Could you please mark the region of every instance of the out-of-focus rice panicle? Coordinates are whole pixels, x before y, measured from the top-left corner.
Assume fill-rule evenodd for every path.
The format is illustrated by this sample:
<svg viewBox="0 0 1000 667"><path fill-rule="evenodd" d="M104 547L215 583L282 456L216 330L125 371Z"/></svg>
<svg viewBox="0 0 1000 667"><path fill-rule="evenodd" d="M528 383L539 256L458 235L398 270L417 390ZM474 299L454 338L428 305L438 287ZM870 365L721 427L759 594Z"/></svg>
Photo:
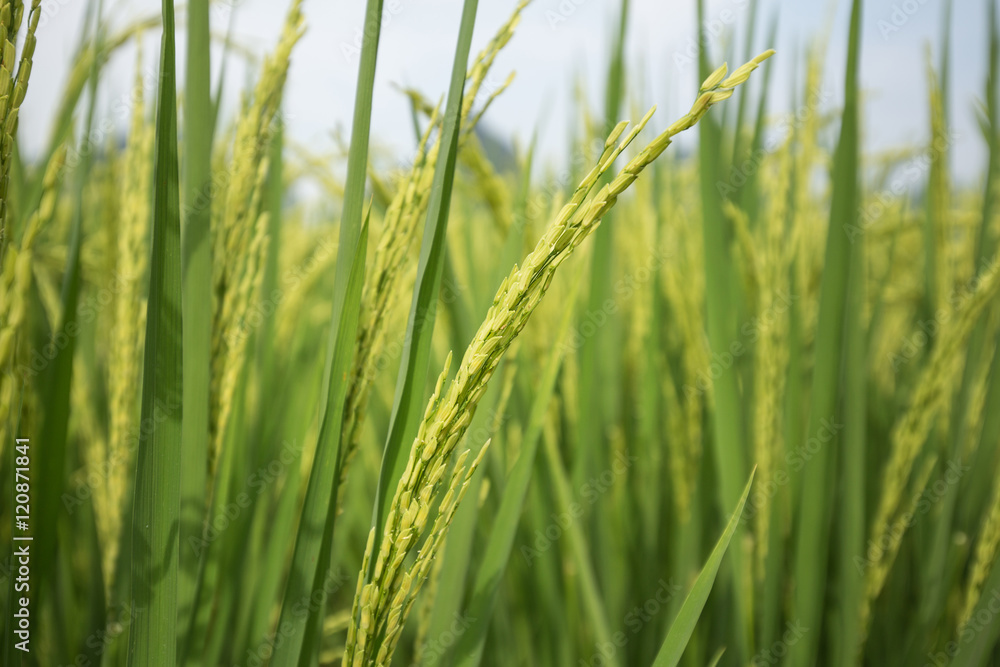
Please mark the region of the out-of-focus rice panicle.
<svg viewBox="0 0 1000 667"><path fill-rule="evenodd" d="M112 341L108 362L109 410L109 438L106 491L94 495L102 500L96 516L104 550L103 565L109 596L114 574L120 540L131 455L129 437L139 410L137 388L141 374L140 365L146 309L142 289L148 255L147 242L151 211L150 187L152 182L153 126L147 121L141 76L137 74L128 145L124 157L124 167L119 206L121 213L117 238L115 280L119 284L113 308L111 337Z"/></svg>
<svg viewBox="0 0 1000 667"><path fill-rule="evenodd" d="M891 452L883 476L882 494L879 499L871 533L873 541L877 544L883 535L893 535L893 527L899 522L900 501L910 479L912 468L939 411L947 400L960 367L955 361L963 353L963 346L982 311L996 296L1000 281L997 261L995 257L980 274L979 280L942 325L935 346L915 388L906 411L893 428L891 439ZM866 572L866 595L861 617L864 628L870 615L870 606L881 591L892 565L893 553L880 553Z"/></svg>
<svg viewBox="0 0 1000 667"><path fill-rule="evenodd" d="M990 501L976 542L976 546L958 625L959 635L962 629L969 621L981 596L983 586L992 568L996 566L996 560L1000 545L1000 476L996 477Z"/></svg>
<svg viewBox="0 0 1000 667"><path fill-rule="evenodd" d="M28 294L34 279L33 264L36 242L40 233L52 220L55 214L61 173L66 155L65 145L60 145L50 161L43 176L42 193L38 209L29 218L18 247L9 246L0 261L0 287L5 297L0 303L0 455L4 455L10 435L8 428L21 384L25 379L14 372L12 367L16 361L18 340L25 331L28 307Z"/></svg>
<svg viewBox="0 0 1000 667"><path fill-rule="evenodd" d="M705 409L712 404L712 383L709 374L709 355L702 310L705 291L701 229L679 203L672 210L662 212L667 222L665 246L679 249L663 269L662 288L671 314L670 321L677 324L668 328L671 344L680 358L680 371L676 386L670 376L664 377L664 390L669 404L667 416L670 436L666 443L671 476L671 486L682 521L686 522L690 515L690 503L702 456L702 420ZM679 175L682 190L693 174L689 169Z"/></svg>
<svg viewBox="0 0 1000 667"><path fill-rule="evenodd" d="M224 199L219 218L213 221L214 283L214 320L212 328L212 357L210 426L212 435L209 454L210 468L214 467L232 408L234 391L245 362L247 343L252 332L245 318L256 303L267 244L266 216L260 212L260 203L269 164L267 154L275 122L281 122L279 107L293 49L305 31L300 0L294 0L289 9L282 34L273 54L265 61L251 101L246 105L236 126L232 156L225 164L225 172L212 178L227 184Z"/></svg>
<svg viewBox="0 0 1000 667"><path fill-rule="evenodd" d="M754 403L752 415L754 454L759 482L764 488L773 483L777 462L783 458L784 440L781 426L785 379L787 375L789 326L788 307L794 296L789 293L789 280L792 256L785 247L786 205L791 174L791 162L786 151L780 151L771 165L765 165L763 183L767 205L760 219L761 234L759 264L761 280L757 319L760 333L754 351ZM755 507L756 578L763 580L771 527L771 494L763 493Z"/></svg>

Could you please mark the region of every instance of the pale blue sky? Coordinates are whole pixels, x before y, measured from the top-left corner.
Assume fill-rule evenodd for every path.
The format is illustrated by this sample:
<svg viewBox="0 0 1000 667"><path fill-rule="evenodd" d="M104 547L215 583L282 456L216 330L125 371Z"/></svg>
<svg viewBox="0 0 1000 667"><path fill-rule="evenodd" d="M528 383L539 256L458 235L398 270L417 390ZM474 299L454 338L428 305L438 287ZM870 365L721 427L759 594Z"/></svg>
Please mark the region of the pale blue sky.
<svg viewBox="0 0 1000 667"><path fill-rule="evenodd" d="M541 130L543 154L557 161L566 149L565 118L572 113L573 77L585 80L595 111L599 109L610 39L619 0L537 0L525 10L521 28L495 64L493 79L501 82L512 69L518 78L487 115L486 122L497 134L527 142L536 126ZM865 90L865 146L880 149L922 142L928 134L925 48L931 43L937 60L943 3L939 0L866 1L862 79ZM404 152L413 144L407 104L391 84L413 85L435 99L447 86L462 0L386 0L372 127L377 143ZM349 131L358 59L346 57L363 22L364 1L304 0L308 31L294 53L286 97L290 137L317 149L333 146L329 131L338 126ZM633 102L660 105L651 127L662 128L689 107L697 88L695 68L683 62L695 30L694 1L633 0L629 31L629 89ZM779 19L778 55L767 64L774 69L772 114L789 110L789 77L804 48L830 37L826 51L825 106L840 103L849 2L762 0L756 43L763 47L764 29L777 12ZM958 135L952 159L955 172L964 180L977 178L986 157L972 115L972 102L982 94L986 49L985 0L956 0L954 7L951 104L953 129ZM21 140L30 153L44 143L76 43L85 0L46 0L30 90L21 119ZM242 42L263 54L275 44L288 3L281 0L240 0L234 32ZM128 120L114 115L114 102L129 94L135 53L124 49L112 64L112 78L104 84L98 109L124 130ZM749 0L710 0L706 14L710 31L743 31L749 16ZM511 12L515 0L483 0L480 4L473 50L480 49ZM159 11L160 0L105 0L117 25ZM236 63L230 70L227 105L231 111L248 73ZM145 41L146 66L155 66L159 35L150 34ZM213 30L224 31L230 7L213 5ZM179 36L178 53L183 54L183 35Z"/></svg>

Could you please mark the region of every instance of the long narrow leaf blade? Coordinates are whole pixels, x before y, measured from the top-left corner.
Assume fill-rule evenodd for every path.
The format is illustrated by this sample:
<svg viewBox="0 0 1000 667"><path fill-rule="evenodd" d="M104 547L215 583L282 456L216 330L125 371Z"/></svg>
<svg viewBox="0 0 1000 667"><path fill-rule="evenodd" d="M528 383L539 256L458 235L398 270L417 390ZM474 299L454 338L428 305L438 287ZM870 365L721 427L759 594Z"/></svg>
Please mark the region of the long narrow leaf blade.
<svg viewBox="0 0 1000 667"><path fill-rule="evenodd" d="M132 539L131 599L134 618L129 631L128 667L167 666L176 664L177 586L178 580L182 407L182 352L181 255L174 30L174 9L172 0L163 0L163 29L154 156L153 234L141 410L142 426L137 458Z"/></svg>
<svg viewBox="0 0 1000 667"><path fill-rule="evenodd" d="M436 312L435 305L439 294L446 249L445 239L456 163L464 87L478 0L465 0L451 78L441 139L441 151L436 165L421 249L417 280L414 290L388 434L383 456L376 496L373 522L377 535L381 534L393 490L402 474L407 459L400 453L413 440L423 410L431 343ZM373 558L367 580L375 566Z"/></svg>
<svg viewBox="0 0 1000 667"><path fill-rule="evenodd" d="M183 469L180 506L181 517L180 530L181 544L188 544L188 537L199 537L205 515L209 426L209 410L212 296L205 288L212 281L212 264L209 228L211 216L211 148L210 45L208 0L191 0L187 6L188 24L184 126L185 156L184 179L184 216L182 232L183 310L183 394L182 447ZM181 549L178 603L180 613L193 615L192 605L198 573L198 559L193 549ZM182 620L179 645L184 646L183 630L190 625Z"/></svg>
<svg viewBox="0 0 1000 667"><path fill-rule="evenodd" d="M693 633L698 620L710 594L723 557L738 526L751 488L756 470L753 470L740 499L723 533L698 576L683 603L654 662L652 667L674 667L678 664Z"/></svg>
<svg viewBox="0 0 1000 667"><path fill-rule="evenodd" d="M301 614L301 603L321 590L329 564L338 493L341 435L348 374L353 361L367 246L367 226L364 222L364 190L367 174L372 102L383 2L379 0L369 0L366 11L366 26L359 69L343 212L339 239L330 334L320 404L323 413L315 457L310 475L278 627L287 629L284 640L277 646L271 664L275 667L291 667L310 654L312 647L304 645L317 624L314 613Z"/></svg>
<svg viewBox="0 0 1000 667"><path fill-rule="evenodd" d="M849 53L845 84L845 101L840 138L834 163L832 200L820 297L814 372L810 408L808 434L819 433L822 422L836 414L838 399L841 395L840 382L844 332L843 325L847 297L851 251L848 230L857 219L859 159L858 136L858 75L860 54L861 0L854 0L852 9L849 38ZM838 460L829 447L823 447L803 471L793 574L795 581L792 615L808 628L821 627L827 578L826 566L832 508L830 504L830 480L835 478L833 471ZM809 633L789 648L789 664L795 667L814 665L820 633Z"/></svg>

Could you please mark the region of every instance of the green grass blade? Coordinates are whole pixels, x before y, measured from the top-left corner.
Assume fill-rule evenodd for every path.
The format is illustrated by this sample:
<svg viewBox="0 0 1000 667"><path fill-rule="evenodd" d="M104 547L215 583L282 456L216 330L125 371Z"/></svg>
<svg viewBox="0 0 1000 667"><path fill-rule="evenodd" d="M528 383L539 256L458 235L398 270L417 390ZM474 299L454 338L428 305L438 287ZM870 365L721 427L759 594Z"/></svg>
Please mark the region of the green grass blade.
<svg viewBox="0 0 1000 667"><path fill-rule="evenodd" d="M771 79L774 69L768 68L762 73L761 92L756 111L756 115L748 149L741 160L733 164L742 166L745 160L761 160L760 156L767 152L763 145L766 128L765 124ZM755 226L759 214L758 203L761 197L760 176L759 172L754 172L748 177L745 185L737 190L737 202L749 213L751 226ZM776 14L772 21L767 37L767 44L777 44L778 15ZM742 91L743 99L748 97L747 91Z"/></svg>
<svg viewBox="0 0 1000 667"><path fill-rule="evenodd" d="M993 219L993 212L997 205L997 191L996 178L1000 168L1000 100L998 100L998 85L1000 81L1000 25L998 25L998 11L995 3L988 2L988 48L989 58L988 69L985 85L985 117L981 122L989 156L984 188L983 213L979 227L975 253L977 265L985 258L992 257L995 251L995 237L991 239L990 227Z"/></svg>
<svg viewBox="0 0 1000 667"><path fill-rule="evenodd" d="M304 615L296 610L301 601L321 590L329 564L334 525L339 477L341 434L347 385L345 381L353 361L367 246L367 225L363 222L364 190L367 176L372 100L383 4L381 0L368 0L366 11L366 25L359 68L343 215L340 228L331 323L320 405L323 412L316 452L309 480L278 627L288 627L284 642L276 646L272 666L291 667L310 654L311 646L305 646L307 636L317 627L313 612Z"/></svg>
<svg viewBox="0 0 1000 667"><path fill-rule="evenodd" d="M360 237L352 264L353 270L349 278L341 329L341 336L334 347L349 353L353 352L353 344L356 338L364 280L368 242L370 208L362 226ZM331 564L334 528L338 510L337 503L340 475L340 461L338 456L335 467L328 512L325 520L321 544L312 581L312 599L321 599ZM313 664L313 656L319 649L319 644L322 637L322 625L325 614L325 604L311 606L307 621L298 664L303 667ZM349 375L351 358L342 359L336 358L333 377L341 378L339 385L331 394L332 400L327 404L328 414L338 407L341 418L332 422L330 428L336 427L339 433L342 427L343 406L346 399L346 379ZM340 437L331 435L337 445L333 452L339 455ZM321 431L320 442L324 440L325 428ZM303 518L299 531L306 525ZM324 419L324 427L330 422Z"/></svg>
<svg viewBox="0 0 1000 667"><path fill-rule="evenodd" d="M614 326L613 322L608 322L587 339L578 351L581 361L579 388L580 406L580 440L573 468L574 486L581 486L588 475L600 468L600 452L604 450L604 434L608 424L613 422L614 414L607 414L611 408L610 388L619 386L615 379L617 361ZM594 234L587 312L598 312L612 295L612 270L615 224L609 214ZM625 41L629 8L629 0L622 0L609 66L605 94L604 125L600 133L601 138L618 123L624 92Z"/></svg>
<svg viewBox="0 0 1000 667"><path fill-rule="evenodd" d="M162 1L163 29L154 155L153 233L140 424L151 424L151 428L142 430L137 457L132 538L131 604L135 617L129 629L128 667L156 667L176 664L181 459L182 401L182 285L177 127L174 6L172 0Z"/></svg>
<svg viewBox="0 0 1000 667"><path fill-rule="evenodd" d="M462 101L472 35L479 0L465 0L451 77L441 138L441 148L436 166L423 236L416 284L410 310L404 347L376 494L373 522L377 535L381 535L389 504L406 462L405 452L415 436L423 412L432 334L446 251L445 241L457 155ZM376 562L373 558L365 580L369 581Z"/></svg>
<svg viewBox="0 0 1000 667"><path fill-rule="evenodd" d="M982 210L975 251L976 268L983 267L983 261L994 256L998 238L990 231L998 202L997 175L1000 171L1000 104L997 85L1000 80L1000 29L996 4L990 1L988 14L989 48L989 64L985 88L985 112L980 122L989 153ZM992 445L1000 436L1000 411L996 406L1000 405L1000 356L995 354L992 361L984 422L979 437L980 446L975 450L970 458L972 477L960 503L959 522L964 526L970 525L970 517L975 517L983 499L987 497L989 487L992 483L992 469L984 458L984 452L992 452ZM982 324L974 331L972 341L980 338ZM967 367L971 367L971 361L967 361Z"/></svg>
<svg viewBox="0 0 1000 667"><path fill-rule="evenodd" d="M570 521L565 531L570 556L575 564L584 616L589 623L597 644L604 646L613 644L605 605L601 595L590 552L580 521ZM547 464L552 478L556 509L560 516L573 516L574 501L571 490L569 477L566 472L555 439L547 435L543 436ZM604 664L614 667L620 664L614 655L607 658Z"/></svg>
<svg viewBox="0 0 1000 667"><path fill-rule="evenodd" d="M719 128L712 118L705 117L699 124L699 163L701 198L703 210L704 257L708 340L711 351L726 360L732 342L740 340L733 305L736 301L732 296L733 276L730 270L730 248L732 232L728 227L715 184L726 180L720 160L721 137ZM746 476L746 434L744 428L743 402L736 368L731 365L712 381L716 407L712 413L712 452L718 476L718 494L721 507L731 507L738 501L740 484ZM749 658L751 629L749 612L742 553L739 549L733 551L729 559L739 619L734 630L736 643L733 649L737 660L743 661ZM703 79L710 74L705 31L699 30L699 78ZM704 24L704 1L698 0L699 26Z"/></svg>
<svg viewBox="0 0 1000 667"><path fill-rule="evenodd" d="M288 628L283 645L275 647L274 666L299 664L315 648L307 642L315 640L316 614L326 606L316 605L320 608L303 615L301 604L321 590L330 562L339 473L335 462L339 447L339 437L332 429L339 435L347 383L342 381L331 384L330 401L324 406L326 413L321 428L319 445L327 450L321 460L318 452L311 472L294 551L291 570L286 588L278 627ZM338 337L333 345L333 377L344 378L349 371L358 320L365 265L365 252L367 247L368 225L366 219L362 227L355 254L350 263L352 271L348 278L341 326L334 328Z"/></svg>
<svg viewBox="0 0 1000 667"><path fill-rule="evenodd" d="M951 49L951 42L953 7L953 0L945 0L943 10L944 14L941 25L941 50L939 68L942 97L943 119L946 128L950 121L949 105L950 101Z"/></svg>
<svg viewBox="0 0 1000 667"><path fill-rule="evenodd" d="M653 667L675 667L679 662L692 635L710 594L724 556L740 522L744 507L751 488L756 470L751 473L744 490L723 533L691 588L669 630L662 646L653 663Z"/></svg>
<svg viewBox="0 0 1000 667"><path fill-rule="evenodd" d="M183 383L182 456L180 542L187 545L189 537L200 537L206 509L207 467L208 456L210 367L212 314L212 294L205 288L212 283L212 266L210 230L211 210L211 127L209 0L190 0L187 10L188 27L186 65L184 123L184 204L182 233L183 309ZM178 585L178 607L181 618L178 644L183 647L189 623L184 621L192 611L199 561L193 549L182 548L180 552L180 569Z"/></svg>
<svg viewBox="0 0 1000 667"><path fill-rule="evenodd" d="M866 527L865 474L867 419L867 334L864 321L867 279L864 235L859 235L850 249L850 268L845 325L844 396L844 427L841 456L842 465L840 503L837 520L839 528L838 553L839 561L837 569L840 577L839 622L840 637L836 641L837 658L834 663L847 667L856 664L861 642L860 627L857 620L863 597L864 579L859 575L855 564L864 556Z"/></svg>
<svg viewBox="0 0 1000 667"><path fill-rule="evenodd" d="M840 502L837 515L839 534L837 550L840 595L837 627L840 634L834 642L834 663L848 667L857 663L862 641L861 630L857 617L864 597L864 578L857 572L856 563L864 557L866 529L865 467L867 447L867 431L868 333L864 327L867 302L867 246L865 234L854 236L849 252L849 270L844 330L844 396L843 401L844 429L840 455L841 469Z"/></svg>
<svg viewBox="0 0 1000 667"><path fill-rule="evenodd" d="M745 92L740 97L733 126L733 148L731 164L738 165L743 161L745 152L743 145L744 124L750 97ZM743 62L747 61L755 55L752 51L753 47L753 37L756 26L759 3L755 0L751 0L748 12L749 17L746 22L743 42L744 52ZM767 94L762 94L762 102ZM767 91L767 84L762 88ZM728 106L725 111L730 111ZM774 44L773 40L768 42Z"/></svg>
<svg viewBox="0 0 1000 667"><path fill-rule="evenodd" d="M73 211L67 257L60 298L60 318L53 328L53 341L66 339L67 345L58 347L58 351L42 378L46 405L45 418L41 428L41 441L47 443L48 451L39 461L38 523L36 575L42 583L34 603L36 611L42 609L47 595L55 602L57 595L58 544L57 531L64 509L59 501L65 487L71 388L74 369L74 357L81 328L78 311L81 282L81 250L83 239L84 196L91 159L88 154L82 158L76 174ZM98 69L96 63L91 68L88 80L90 97L84 127L88 137L93 126L97 94ZM88 5L84 33L93 19L95 50L100 43L99 28L104 3L91 1ZM57 625L63 621L64 608L57 604L53 607Z"/></svg>
<svg viewBox="0 0 1000 667"><path fill-rule="evenodd" d="M211 99L211 117L210 134L214 138L218 124L218 117L221 105L222 97L227 76L227 66L232 45L232 35L237 13L240 6L239 4L232 4L230 11L226 34L223 45L223 49L220 60L221 64L218 80L216 84L215 92Z"/></svg>
<svg viewBox="0 0 1000 667"><path fill-rule="evenodd" d="M579 439L572 467L573 488L580 488L589 476L606 468L608 457L608 434L613 424L618 422L621 413L615 390L623 384L621 366L621 320L612 315L582 344L577 353L581 361L579 388ZM586 313L600 312L614 296L615 213L610 213L594 234ZM630 2L621 0L607 77L602 136L619 122L624 99L626 78L625 51ZM614 564L615 551L612 547L617 541L608 531L615 525L607 513L611 511L609 504L592 508L595 515L582 520L589 523L595 561L607 564L599 572L599 579L607 589L618 588L625 569ZM605 615L619 617L619 595L606 597Z"/></svg>
<svg viewBox="0 0 1000 667"><path fill-rule="evenodd" d="M843 323L846 305L851 253L849 231L856 223L858 212L859 149L858 80L862 0L854 0L852 8L845 87L845 100L840 138L834 161L832 202L820 296L814 371L807 434L819 433L822 421L837 414L843 342ZM823 447L803 470L793 570L795 586L791 616L809 628L821 628L827 579L826 566L832 508L830 504L830 483L838 458L831 453L832 446ZM789 663L792 667L814 665L820 633L811 631L789 649Z"/></svg>

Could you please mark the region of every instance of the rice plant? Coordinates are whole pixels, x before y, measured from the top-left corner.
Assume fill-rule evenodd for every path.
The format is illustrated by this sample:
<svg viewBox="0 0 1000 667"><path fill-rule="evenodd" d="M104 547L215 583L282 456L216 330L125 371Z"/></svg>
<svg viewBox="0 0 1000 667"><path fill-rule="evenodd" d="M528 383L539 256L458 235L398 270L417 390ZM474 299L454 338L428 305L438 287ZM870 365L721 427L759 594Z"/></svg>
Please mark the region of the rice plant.
<svg viewBox="0 0 1000 667"><path fill-rule="evenodd" d="M290 0L261 58L239 41L233 16L253 6L162 0L161 13L122 24L119 4L88 0L65 86L31 64L46 43L44 2L0 2L0 522L4 665L89 667L489 665L622 666L1000 665L1000 189L1000 18L994 1L983 4L988 73L974 107L986 159L974 187L951 172L954 105L950 2L945 4L942 38L926 52L927 133L897 151L875 151L865 140L863 0L839 4L847 31L827 36L847 47L842 81L825 74L826 38L793 53L775 53L781 30L755 0L725 40L698 29L689 112L671 119L649 99L631 48L634 6L613 2L601 110L577 87L565 160L543 159L537 138L504 154L489 131L493 102L519 84L513 73L497 72L503 50L520 48L518 27L541 3L510 0L507 20L487 25L475 0L463 0L457 31L432 35L455 47L445 90L393 89L409 105L414 147L401 157L379 141L377 69L396 4L367 0L351 73L356 86L350 131L330 154L301 142L286 94L304 34L331 29L310 19L310 1ZM121 143L100 133L105 97L123 55L135 61ZM22 150L17 120L37 88L60 94L41 150ZM775 96L774 63L794 60L786 105ZM141 74L152 60L157 76L152 90ZM701 27L709 9L697 0L691 6ZM837 88L836 104L815 91ZM672 146L682 135L696 150Z"/></svg>

